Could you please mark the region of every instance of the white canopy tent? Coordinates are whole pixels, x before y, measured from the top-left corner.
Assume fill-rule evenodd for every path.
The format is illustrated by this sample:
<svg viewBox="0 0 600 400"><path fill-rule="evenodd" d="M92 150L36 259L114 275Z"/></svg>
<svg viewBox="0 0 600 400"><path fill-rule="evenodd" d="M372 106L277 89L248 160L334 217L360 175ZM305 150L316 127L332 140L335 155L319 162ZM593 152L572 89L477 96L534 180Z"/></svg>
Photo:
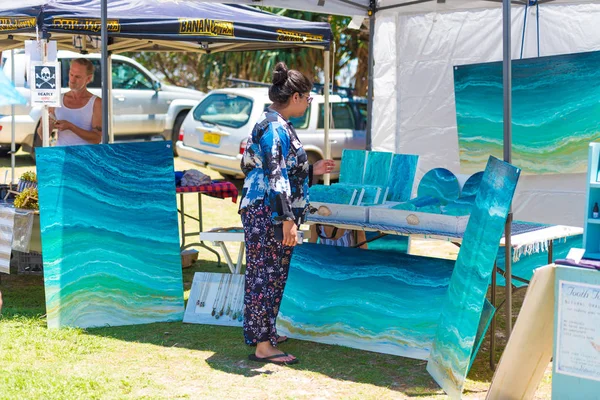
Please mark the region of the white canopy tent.
<svg viewBox="0 0 600 400"><path fill-rule="evenodd" d="M459 173L460 168L453 72L453 66L500 61L504 58L500 45L503 37L501 9L477 9L460 12L411 15L387 11L377 14L374 49L374 86L372 124L372 143L374 149L421 154L419 175L432 168L442 166ZM585 174L522 175L513 204L515 218L528 221L579 226L583 224L585 193ZM600 3L570 4L549 2L539 6L540 56L546 56L600 50ZM519 59L526 7L513 5L511 15L512 59ZM524 35L523 58L537 57L537 34L536 11L533 7L528 10L528 23ZM510 127L509 120L504 121Z"/></svg>
<svg viewBox="0 0 600 400"><path fill-rule="evenodd" d="M351 16L371 17L371 71L369 78L369 108L368 147L377 150L419 154L421 159L416 181L428 170L435 167L445 167L456 173L460 172L458 140L453 85L453 66L503 60L503 13L501 0L311 0L301 2L287 0L237 0L236 3L277 7ZM585 178L583 174L525 175L521 178L514 203L515 218L530 221L577 226L582 226L585 195ZM539 7L540 40L541 56L575 53L600 49L600 1L540 0ZM525 9L523 1L514 1L511 8L509 24L511 33L504 40L512 43L509 50L512 59L519 58ZM537 57L536 23L532 22L536 16L535 7L530 7L528 13L530 19L525 32L523 58ZM505 159L510 162L511 138L510 115L505 115ZM506 98L505 109L511 110L511 98ZM511 60L507 56L505 60L507 69Z"/></svg>
<svg viewBox="0 0 600 400"><path fill-rule="evenodd" d="M300 2L293 0L231 0L227 1L217 0L204 0L201 2L231 3L292 9L328 14L351 16L369 16L369 9L376 12L391 11L403 14L423 14L431 12L442 12L462 11L474 9L500 8L503 0L307 0ZM557 4L588 3L591 1L549 0L542 0L540 4L552 3ZM525 1L514 1L513 5L525 4ZM199 0L186 0L190 1L201 1Z"/></svg>

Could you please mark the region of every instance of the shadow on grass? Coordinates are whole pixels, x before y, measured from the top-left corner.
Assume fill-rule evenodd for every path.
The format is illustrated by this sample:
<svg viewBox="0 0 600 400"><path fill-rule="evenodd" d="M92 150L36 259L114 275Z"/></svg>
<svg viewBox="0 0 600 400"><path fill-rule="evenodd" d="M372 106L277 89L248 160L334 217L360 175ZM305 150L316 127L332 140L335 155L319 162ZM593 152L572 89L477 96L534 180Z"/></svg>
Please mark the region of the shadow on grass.
<svg viewBox="0 0 600 400"><path fill-rule="evenodd" d="M284 351L294 354L301 360L299 364L287 368L321 374L337 380L369 384L400 392L409 397L424 397L442 395L442 391L426 371L426 361L370 352L344 347L291 339L279 347ZM175 322L142 325L95 328L85 330L86 334L132 342L151 344L158 346L182 348L213 353L205 361L215 370L250 377L259 376L281 371L282 367L249 361L247 357L255 349L244 345L241 328L191 324ZM2 275L0 290L3 294L5 306L1 319L8 319L26 317L39 318L45 314L43 277L30 275ZM494 373L489 369L489 332L467 378L474 382L469 383L465 394L485 392ZM217 267L217 262L202 261L183 271L184 289L189 291L195 272L229 272L226 266ZM498 321L500 336L504 325L503 310L499 310ZM519 309L525 291L520 291L515 303L515 310ZM498 360L504 345L501 336L495 353Z"/></svg>

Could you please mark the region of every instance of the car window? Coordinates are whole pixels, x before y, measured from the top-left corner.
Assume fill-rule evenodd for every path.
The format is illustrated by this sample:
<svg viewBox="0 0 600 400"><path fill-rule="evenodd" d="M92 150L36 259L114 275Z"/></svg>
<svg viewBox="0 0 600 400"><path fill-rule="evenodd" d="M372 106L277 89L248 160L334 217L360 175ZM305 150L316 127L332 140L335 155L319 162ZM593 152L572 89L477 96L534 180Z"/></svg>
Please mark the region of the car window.
<svg viewBox="0 0 600 400"><path fill-rule="evenodd" d="M113 61L112 68L112 72L113 88L118 89L130 89L153 90L153 83L145 73L133 65L125 62L117 61Z"/></svg>
<svg viewBox="0 0 600 400"><path fill-rule="evenodd" d="M305 112L302 116L298 117L293 117L289 119L289 121L293 126L296 129L307 129L309 124L310 118L310 108L312 107L307 107L306 111ZM269 104L265 104L264 109L265 112L267 109L271 104L270 102Z"/></svg>
<svg viewBox="0 0 600 400"><path fill-rule="evenodd" d="M353 112L351 106L347 103L341 102L339 103L331 103L332 116L331 127L333 129L349 129L354 130L356 125ZM319 106L319 116L317 128L320 129L324 129L324 104L320 103Z"/></svg>
<svg viewBox="0 0 600 400"><path fill-rule="evenodd" d="M193 116L195 120L203 120L225 126L235 128L239 128L245 125L249 121L253 103L252 99L232 94L220 93L216 93L208 96L194 109Z"/></svg>

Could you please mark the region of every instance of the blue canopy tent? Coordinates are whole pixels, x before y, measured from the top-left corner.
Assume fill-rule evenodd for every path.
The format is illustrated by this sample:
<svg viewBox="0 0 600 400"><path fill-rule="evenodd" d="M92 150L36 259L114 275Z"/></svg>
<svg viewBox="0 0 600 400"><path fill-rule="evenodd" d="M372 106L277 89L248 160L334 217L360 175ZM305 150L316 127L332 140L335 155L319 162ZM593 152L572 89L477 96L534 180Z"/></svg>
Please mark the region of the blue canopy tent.
<svg viewBox="0 0 600 400"><path fill-rule="evenodd" d="M78 50L83 53L90 51L103 51L102 68L103 97L109 99L110 77L110 54L131 51L189 51L205 53L228 51L248 51L281 48L310 47L324 50L326 88L329 80L329 46L332 36L330 24L301 21L264 12L249 6L191 2L161 2L154 0L25 0L17 6L0 4L0 51L23 47L23 40L56 40L58 49ZM103 143L112 142L109 120L110 103L103 101ZM44 146L48 144L47 108L42 117L44 129ZM330 157L327 127L325 134L326 151L325 157ZM325 102L328 109L328 91L325 91ZM325 126L328 127L329 112L325 116ZM105 24L109 29L103 30Z"/></svg>
<svg viewBox="0 0 600 400"><path fill-rule="evenodd" d="M152 0L105 0L107 4L108 22L108 50L112 52L139 51L197 51L207 53L219 51L245 51L297 47L313 47L328 49L332 34L328 23L308 22L280 16L242 5L211 4L194 2L163 2ZM101 34L101 0L27 0L18 5L0 5L0 48L22 47L22 40L35 38L35 32L39 33L40 38L57 40L59 49L90 51L98 48L99 38Z"/></svg>

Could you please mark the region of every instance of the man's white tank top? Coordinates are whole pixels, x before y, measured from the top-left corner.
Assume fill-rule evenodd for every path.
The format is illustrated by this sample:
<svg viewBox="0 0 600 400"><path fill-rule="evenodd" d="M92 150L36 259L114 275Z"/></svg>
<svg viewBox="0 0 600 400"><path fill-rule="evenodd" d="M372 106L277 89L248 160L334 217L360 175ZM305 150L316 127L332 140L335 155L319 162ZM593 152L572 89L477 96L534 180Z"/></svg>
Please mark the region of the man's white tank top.
<svg viewBox="0 0 600 400"><path fill-rule="evenodd" d="M66 120L85 130L92 130L92 120L94 103L97 96L93 95L83 107L75 109L68 108L65 106L55 108L55 115L57 120ZM56 144L58 146L83 145L92 144L70 130L58 131L58 136Z"/></svg>

